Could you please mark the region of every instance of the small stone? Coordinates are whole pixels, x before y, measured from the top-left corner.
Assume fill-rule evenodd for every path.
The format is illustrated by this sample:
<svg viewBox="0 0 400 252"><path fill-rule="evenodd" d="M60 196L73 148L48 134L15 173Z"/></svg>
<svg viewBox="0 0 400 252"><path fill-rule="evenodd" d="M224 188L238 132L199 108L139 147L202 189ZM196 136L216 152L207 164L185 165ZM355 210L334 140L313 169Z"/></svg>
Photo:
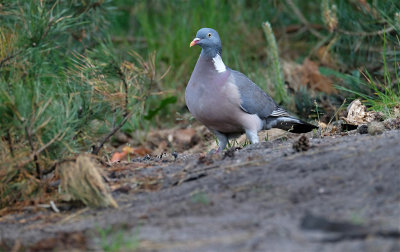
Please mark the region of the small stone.
<svg viewBox="0 0 400 252"><path fill-rule="evenodd" d="M235 155L235 151L242 149L239 147L233 147L229 149L224 152L224 154L223 159L228 158L226 157L233 158Z"/></svg>
<svg viewBox="0 0 400 252"><path fill-rule="evenodd" d="M368 125L364 124L359 126L358 125L357 132L360 134L367 134L368 132Z"/></svg>
<svg viewBox="0 0 400 252"><path fill-rule="evenodd" d="M124 133L119 131L120 132L115 133L114 138L118 143L123 144L127 143L129 140L128 136Z"/></svg>
<svg viewBox="0 0 400 252"><path fill-rule="evenodd" d="M385 115L381 112L377 112L373 113L374 120L377 121L384 121L385 119Z"/></svg>
<svg viewBox="0 0 400 252"><path fill-rule="evenodd" d="M342 120L339 120L332 123L332 128L331 133L339 133L345 130L345 128L343 128L343 124L344 124L346 123Z"/></svg>
<svg viewBox="0 0 400 252"><path fill-rule="evenodd" d="M121 186L115 189L114 192L122 193L126 194L130 193L129 192L132 188L128 185L125 185Z"/></svg>
<svg viewBox="0 0 400 252"><path fill-rule="evenodd" d="M373 135L382 134L385 129L384 124L381 122L373 121L368 124L368 134Z"/></svg>
<svg viewBox="0 0 400 252"><path fill-rule="evenodd" d="M175 150L172 154L172 155L174 158L175 161L178 157L178 154Z"/></svg>
<svg viewBox="0 0 400 252"><path fill-rule="evenodd" d="M178 142L186 146L191 146L197 143L198 141L197 137L196 132L193 128L189 128L185 129L180 129L175 132L174 133L173 139L174 139Z"/></svg>
<svg viewBox="0 0 400 252"><path fill-rule="evenodd" d="M171 162L175 161L177 156L175 157L174 153L177 153L175 152L173 153L162 153L162 155L160 155L161 162L165 163L167 162Z"/></svg>
<svg viewBox="0 0 400 252"><path fill-rule="evenodd" d="M210 155L201 155L198 159L197 164L202 164L209 165L213 163L214 162L211 156L212 156L212 154Z"/></svg>
<svg viewBox="0 0 400 252"><path fill-rule="evenodd" d="M383 123L386 129L392 130L396 129L400 129L400 117L396 117L398 118L390 118L386 119Z"/></svg>

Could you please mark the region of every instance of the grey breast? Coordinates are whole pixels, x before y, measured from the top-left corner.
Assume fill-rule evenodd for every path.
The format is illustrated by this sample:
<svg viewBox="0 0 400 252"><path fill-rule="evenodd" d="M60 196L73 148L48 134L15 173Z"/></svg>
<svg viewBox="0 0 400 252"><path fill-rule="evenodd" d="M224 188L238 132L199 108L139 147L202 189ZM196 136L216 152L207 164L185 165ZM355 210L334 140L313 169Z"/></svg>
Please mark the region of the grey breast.
<svg viewBox="0 0 400 252"><path fill-rule="evenodd" d="M216 71L212 61L205 59L200 56L191 77L185 93L186 104L195 118L211 129L223 132L237 132L242 130L240 123L237 121L239 117L237 113L242 113L240 106L240 97L238 89L232 82L231 70L227 69L225 72L219 73Z"/></svg>

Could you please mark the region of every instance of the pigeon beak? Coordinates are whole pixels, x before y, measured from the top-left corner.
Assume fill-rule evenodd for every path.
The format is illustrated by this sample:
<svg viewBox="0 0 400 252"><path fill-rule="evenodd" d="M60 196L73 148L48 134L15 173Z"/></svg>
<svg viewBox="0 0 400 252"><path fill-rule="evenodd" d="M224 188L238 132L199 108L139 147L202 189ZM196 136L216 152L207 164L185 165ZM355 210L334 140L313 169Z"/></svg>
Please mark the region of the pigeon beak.
<svg viewBox="0 0 400 252"><path fill-rule="evenodd" d="M199 43L200 39L199 38L195 38L190 44L190 48L191 47Z"/></svg>

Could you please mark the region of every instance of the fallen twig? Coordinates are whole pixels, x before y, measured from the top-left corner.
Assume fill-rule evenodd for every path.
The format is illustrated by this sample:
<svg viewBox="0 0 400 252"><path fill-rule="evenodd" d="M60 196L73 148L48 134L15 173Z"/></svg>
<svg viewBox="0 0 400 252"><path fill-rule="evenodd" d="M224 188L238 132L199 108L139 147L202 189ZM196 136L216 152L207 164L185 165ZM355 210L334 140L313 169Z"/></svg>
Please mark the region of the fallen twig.
<svg viewBox="0 0 400 252"><path fill-rule="evenodd" d="M287 3L290 7L296 16L297 16L301 23L303 23L312 34L321 39L322 39L326 36L324 36L313 28L312 24L311 26L310 24L293 2L292 0L286 0Z"/></svg>
<svg viewBox="0 0 400 252"><path fill-rule="evenodd" d="M128 113L128 114L124 116L123 120L121 121L119 125L113 128L110 133L109 133L100 141L99 145L94 147L92 151L92 154L96 155L98 154L100 150L103 146L111 137L112 136L123 126L130 117L132 114L133 113Z"/></svg>
<svg viewBox="0 0 400 252"><path fill-rule="evenodd" d="M125 116L129 113L128 108L128 85L126 81L125 75L124 74L120 68L117 68L117 72L124 86L125 97L124 110L124 116Z"/></svg>
<svg viewBox="0 0 400 252"><path fill-rule="evenodd" d="M82 209L77 211L77 212L74 213L61 220L58 224L62 224L79 215L87 211L88 210L90 209L87 207L86 207Z"/></svg>
<svg viewBox="0 0 400 252"><path fill-rule="evenodd" d="M201 178L206 177L208 174L206 172L202 172L202 173L186 176L183 178L176 181L171 185L176 186L178 186L182 184L183 183L192 181L197 180Z"/></svg>
<svg viewBox="0 0 400 252"><path fill-rule="evenodd" d="M31 154L28 159L18 164L18 167L22 167L29 163L30 162L34 161L34 157L36 156L46 149L52 144L56 141L62 139L65 135L67 133L60 134L63 132L59 132L56 136L51 139L51 140L36 151Z"/></svg>
<svg viewBox="0 0 400 252"><path fill-rule="evenodd" d="M14 150L12 142L12 138L9 130L7 130L7 133L5 137L8 143L11 156L12 157L14 157Z"/></svg>
<svg viewBox="0 0 400 252"><path fill-rule="evenodd" d="M5 59L0 60L0 68L2 68L5 63L10 60L17 56L20 52L17 52L13 54L4 58Z"/></svg>
<svg viewBox="0 0 400 252"><path fill-rule="evenodd" d="M61 212L60 211L55 204L54 201L50 201L50 205L53 211L57 213Z"/></svg>
<svg viewBox="0 0 400 252"><path fill-rule="evenodd" d="M33 143L31 132L27 125L26 127L25 125L26 138L27 137L31 150L33 153L33 161L35 162L36 170L36 176L39 180L41 178L41 174L40 165L39 165L37 156Z"/></svg>
<svg viewBox="0 0 400 252"><path fill-rule="evenodd" d="M346 35L355 36L373 36L382 35L386 33L388 33L394 30L395 28L392 26L381 30L370 32L363 32L349 31L341 29L337 29L338 32Z"/></svg>

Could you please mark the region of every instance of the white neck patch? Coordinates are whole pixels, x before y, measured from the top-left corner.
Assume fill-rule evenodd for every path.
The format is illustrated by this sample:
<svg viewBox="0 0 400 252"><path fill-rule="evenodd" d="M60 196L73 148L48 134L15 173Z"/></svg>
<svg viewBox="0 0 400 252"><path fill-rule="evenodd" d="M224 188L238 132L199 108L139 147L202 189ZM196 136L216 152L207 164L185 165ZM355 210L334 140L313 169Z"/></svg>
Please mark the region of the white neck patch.
<svg viewBox="0 0 400 252"><path fill-rule="evenodd" d="M224 72L226 71L226 67L222 60L221 56L218 53L213 59L213 61L215 68L219 73Z"/></svg>

